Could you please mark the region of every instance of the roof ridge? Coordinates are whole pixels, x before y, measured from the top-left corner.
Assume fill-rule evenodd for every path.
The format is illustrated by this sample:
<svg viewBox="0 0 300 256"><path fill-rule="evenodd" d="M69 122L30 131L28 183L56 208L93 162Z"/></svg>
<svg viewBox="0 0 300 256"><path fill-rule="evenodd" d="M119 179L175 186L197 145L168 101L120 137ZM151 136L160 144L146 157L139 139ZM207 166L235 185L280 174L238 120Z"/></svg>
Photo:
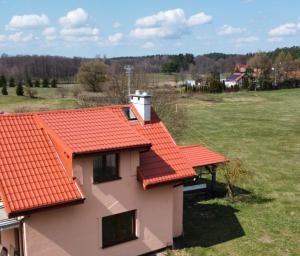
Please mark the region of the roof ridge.
<svg viewBox="0 0 300 256"><path fill-rule="evenodd" d="M94 107L80 108L62 109L57 109L45 111L34 111L26 112L10 113L6 113L0 114L0 118L2 117L6 117L25 116L32 116L37 115L54 114L58 113L75 112L94 111L101 109L110 109L123 107L130 106L127 104L115 104L117 105L98 106Z"/></svg>

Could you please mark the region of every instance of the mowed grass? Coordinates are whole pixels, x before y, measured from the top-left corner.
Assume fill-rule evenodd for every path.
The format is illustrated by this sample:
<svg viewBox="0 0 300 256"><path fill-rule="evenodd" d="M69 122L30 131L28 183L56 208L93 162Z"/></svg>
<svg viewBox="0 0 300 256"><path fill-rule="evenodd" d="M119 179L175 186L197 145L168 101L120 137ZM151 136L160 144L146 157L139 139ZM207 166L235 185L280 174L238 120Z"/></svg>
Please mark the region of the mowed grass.
<svg viewBox="0 0 300 256"><path fill-rule="evenodd" d="M251 255L300 255L300 89L266 92L244 92L213 95L209 94L199 95L181 99L180 103L188 108L186 119L188 125L182 136L176 138L179 144L191 144L200 143L231 158L237 158L242 159L251 175L238 185L251 193L239 202L233 203L225 199L216 199L194 204L185 204L184 217L184 249L170 253L176 255L209 255L220 256L231 255L236 256ZM0 111L16 112L24 110L35 111L51 109L79 108L77 101L68 93L66 98L60 98L55 89L38 88L40 98L36 99L16 96L10 87L10 96L0 96ZM223 181L219 175L219 181Z"/></svg>
<svg viewBox="0 0 300 256"><path fill-rule="evenodd" d="M178 251L176 255L225 255L300 255L300 89L266 92L245 92L215 95L201 95L182 100L181 104L186 104L188 108L188 127L181 137L176 139L182 144L189 144L200 143L231 158L240 158L244 163L251 174L238 185L251 193L239 202L233 203L225 199L215 199L194 204L186 204L184 214L184 225L185 249ZM218 176L219 181L223 180Z"/></svg>

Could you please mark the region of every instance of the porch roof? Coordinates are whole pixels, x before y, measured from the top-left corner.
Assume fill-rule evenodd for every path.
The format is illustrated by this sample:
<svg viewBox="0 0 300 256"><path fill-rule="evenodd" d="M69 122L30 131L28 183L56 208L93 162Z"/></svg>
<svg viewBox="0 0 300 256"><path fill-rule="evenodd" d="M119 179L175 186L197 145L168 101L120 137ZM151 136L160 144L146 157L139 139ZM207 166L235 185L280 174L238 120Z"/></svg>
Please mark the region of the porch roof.
<svg viewBox="0 0 300 256"><path fill-rule="evenodd" d="M179 146L179 148L186 158L192 167L199 167L214 164L222 163L227 161L227 159L223 156L200 145L191 145L187 146Z"/></svg>
<svg viewBox="0 0 300 256"><path fill-rule="evenodd" d="M16 218L11 218L9 219L4 209L3 204L2 206L0 202L0 231L7 230L5 229L10 229L19 227L19 225L20 221Z"/></svg>

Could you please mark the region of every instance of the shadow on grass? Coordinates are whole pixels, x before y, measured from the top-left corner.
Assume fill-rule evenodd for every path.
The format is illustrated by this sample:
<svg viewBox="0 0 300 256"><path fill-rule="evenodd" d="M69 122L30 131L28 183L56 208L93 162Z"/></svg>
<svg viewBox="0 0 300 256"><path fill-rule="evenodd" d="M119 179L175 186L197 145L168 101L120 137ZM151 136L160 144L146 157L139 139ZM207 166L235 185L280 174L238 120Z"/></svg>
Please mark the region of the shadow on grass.
<svg viewBox="0 0 300 256"><path fill-rule="evenodd" d="M235 239L246 235L236 215L238 210L229 205L223 205L215 203L211 204L205 203L200 203L208 199L215 198L224 198L226 195L226 187L224 183L217 183L215 187L215 191L213 194L209 193L210 189L209 186L205 194L204 192L185 193L184 198L184 237L174 242L178 248L183 248L199 246L204 247L208 247ZM258 204L270 203L274 199L261 197L239 187L235 187L235 190L239 196L236 200L243 203Z"/></svg>
<svg viewBox="0 0 300 256"><path fill-rule="evenodd" d="M185 205L184 216L184 240L178 242L178 247L195 247L193 246L209 247L221 243L244 236L245 233L235 214L237 210L230 206L226 206L217 204L195 204L193 205Z"/></svg>

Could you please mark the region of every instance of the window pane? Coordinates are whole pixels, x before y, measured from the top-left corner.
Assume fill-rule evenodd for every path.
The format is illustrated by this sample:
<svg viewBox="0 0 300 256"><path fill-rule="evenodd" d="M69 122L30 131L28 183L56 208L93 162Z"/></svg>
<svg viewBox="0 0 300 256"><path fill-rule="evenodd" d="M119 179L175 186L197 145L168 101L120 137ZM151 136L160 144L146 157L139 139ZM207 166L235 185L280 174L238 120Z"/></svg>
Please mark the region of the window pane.
<svg viewBox="0 0 300 256"><path fill-rule="evenodd" d="M116 154L108 154L106 155L100 156L94 159L93 172L94 178L94 182L99 182L104 181L111 180L115 178L118 178L118 155Z"/></svg>
<svg viewBox="0 0 300 256"><path fill-rule="evenodd" d="M103 156L98 156L100 157L95 158L93 164L93 169L94 183L96 180L96 182L100 181L103 177L104 165Z"/></svg>
<svg viewBox="0 0 300 256"><path fill-rule="evenodd" d="M117 176L117 158L116 154L109 154L107 155L106 156L106 171L109 176Z"/></svg>
<svg viewBox="0 0 300 256"><path fill-rule="evenodd" d="M102 218L102 239L103 247L105 247L124 242L131 240L135 238L135 211L129 211L131 212L127 212L110 216L109 216Z"/></svg>

